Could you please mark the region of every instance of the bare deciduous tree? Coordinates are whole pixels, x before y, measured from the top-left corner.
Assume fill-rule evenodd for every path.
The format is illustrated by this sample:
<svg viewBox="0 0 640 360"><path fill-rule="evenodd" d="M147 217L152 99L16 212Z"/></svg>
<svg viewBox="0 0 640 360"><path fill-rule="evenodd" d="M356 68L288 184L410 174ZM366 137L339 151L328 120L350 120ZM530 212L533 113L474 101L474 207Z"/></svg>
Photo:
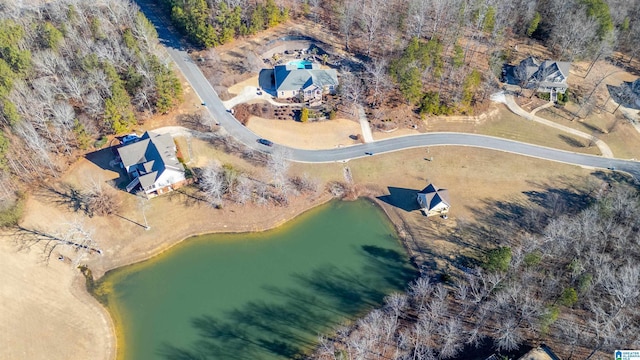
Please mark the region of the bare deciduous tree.
<svg viewBox="0 0 640 360"><path fill-rule="evenodd" d="M216 162L211 162L203 168L199 178L199 184L209 203L214 207L222 207L222 199L224 192L224 180L221 167Z"/></svg>
<svg viewBox="0 0 640 360"><path fill-rule="evenodd" d="M280 147L276 147L273 152L272 152L267 166L271 175L274 187L281 192L286 193L286 189L288 180L288 170L290 166L289 158L291 157L291 153L288 148Z"/></svg>
<svg viewBox="0 0 640 360"><path fill-rule="evenodd" d="M95 179L91 179L90 183L87 187L87 190L82 194L83 200L90 215L96 214L97 215L109 215L115 213L119 210L120 202L114 190L104 186L103 182Z"/></svg>

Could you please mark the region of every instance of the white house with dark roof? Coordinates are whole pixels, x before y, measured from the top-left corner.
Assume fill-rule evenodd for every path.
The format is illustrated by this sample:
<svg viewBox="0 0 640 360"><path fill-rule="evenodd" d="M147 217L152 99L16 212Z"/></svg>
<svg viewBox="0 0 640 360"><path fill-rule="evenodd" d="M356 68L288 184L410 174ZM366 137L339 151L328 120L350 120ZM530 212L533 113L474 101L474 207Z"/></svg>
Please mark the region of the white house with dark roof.
<svg viewBox="0 0 640 360"><path fill-rule="evenodd" d="M312 63L305 65L302 69L299 65L295 64L279 65L274 67L274 76L276 95L277 98L284 98L301 97L303 101L316 100L321 100L323 94L334 94L338 86L338 79L336 70L332 69L320 69L318 64Z"/></svg>
<svg viewBox="0 0 640 360"><path fill-rule="evenodd" d="M448 213L450 205L448 190L438 188L432 184L430 184L417 194L417 201L426 216L441 215Z"/></svg>
<svg viewBox="0 0 640 360"><path fill-rule="evenodd" d="M567 82L570 66L570 62L563 62L548 60L541 62L531 56L519 62L521 63L514 68L514 77L523 88L534 89L539 92L549 93L553 96L558 93L564 93L568 87Z"/></svg>
<svg viewBox="0 0 640 360"><path fill-rule="evenodd" d="M159 195L173 190L180 187L186 183L185 169L177 158L175 144L170 134L159 134L151 132L145 132L138 140L118 148L122 166L127 172L132 181L125 187L128 192L143 190L148 197Z"/></svg>

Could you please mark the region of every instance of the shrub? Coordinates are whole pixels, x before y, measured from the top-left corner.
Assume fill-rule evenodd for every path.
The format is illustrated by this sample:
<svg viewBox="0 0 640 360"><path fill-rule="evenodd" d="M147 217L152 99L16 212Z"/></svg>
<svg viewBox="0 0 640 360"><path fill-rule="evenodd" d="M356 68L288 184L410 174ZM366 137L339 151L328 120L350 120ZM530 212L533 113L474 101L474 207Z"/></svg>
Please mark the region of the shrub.
<svg viewBox="0 0 640 360"><path fill-rule="evenodd" d="M337 115L335 109L331 109L328 115L328 119L330 120L334 120L335 119Z"/></svg>
<svg viewBox="0 0 640 360"><path fill-rule="evenodd" d="M526 31L526 35L530 37L531 37L538 28L538 26L541 20L541 16L539 12L536 12L529 25Z"/></svg>
<svg viewBox="0 0 640 360"><path fill-rule="evenodd" d="M559 105L563 105L567 103L569 100L569 92L568 90L564 93L558 93L557 96L557 102Z"/></svg>
<svg viewBox="0 0 640 360"><path fill-rule="evenodd" d="M540 92L536 93L536 95L537 97L543 100L549 101L550 99L550 94L548 93L543 93Z"/></svg>
<svg viewBox="0 0 640 360"><path fill-rule="evenodd" d="M542 256L540 252L539 251L535 251L525 255L524 260L523 260L526 266L534 266L538 265L541 261Z"/></svg>
<svg viewBox="0 0 640 360"><path fill-rule="evenodd" d="M542 334L547 334L549 330L550 325L551 325L558 319L560 311L555 305L551 307L546 309L546 310L540 319L540 330Z"/></svg>
<svg viewBox="0 0 640 360"><path fill-rule="evenodd" d="M303 123L308 121L309 117L309 110L306 108L302 108L300 114L300 121L303 122Z"/></svg>
<svg viewBox="0 0 640 360"><path fill-rule="evenodd" d="M491 250L487 253L486 260L484 264L483 263L483 268L489 271L494 272L498 271L503 272L507 270L511 261L512 256L511 247L499 247L499 248Z"/></svg>
<svg viewBox="0 0 640 360"><path fill-rule="evenodd" d="M586 274L581 275L579 279L578 280L578 290L582 293L586 292L591 286L593 277L591 274L586 273Z"/></svg>
<svg viewBox="0 0 640 360"><path fill-rule="evenodd" d="M108 140L108 138L104 135L99 138L99 139L94 142L94 146L97 150L98 149L105 145Z"/></svg>
<svg viewBox="0 0 640 360"><path fill-rule="evenodd" d="M19 193L17 197L16 201L11 205L4 208L0 209L0 228L13 226L17 225L22 217L24 210L25 199L24 194Z"/></svg>
<svg viewBox="0 0 640 360"><path fill-rule="evenodd" d="M573 306L578 300L577 293L575 289L573 288L566 288L562 293L559 299L559 303L562 305L569 307Z"/></svg>

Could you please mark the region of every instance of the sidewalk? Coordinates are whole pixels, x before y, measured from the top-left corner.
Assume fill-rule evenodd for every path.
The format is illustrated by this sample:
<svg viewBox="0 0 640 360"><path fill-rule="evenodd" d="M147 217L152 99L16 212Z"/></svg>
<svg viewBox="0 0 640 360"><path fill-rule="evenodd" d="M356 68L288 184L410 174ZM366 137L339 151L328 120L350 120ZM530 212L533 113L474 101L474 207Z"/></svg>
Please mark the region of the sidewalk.
<svg viewBox="0 0 640 360"><path fill-rule="evenodd" d="M365 143L375 142L374 141L370 125L367 119L365 111L363 107L363 106L358 104L358 113L359 121L361 126L363 138Z"/></svg>
<svg viewBox="0 0 640 360"><path fill-rule="evenodd" d="M505 103L509 110L519 116L565 132L569 133L578 137L586 139L590 141L594 138L589 134L554 122L534 115L537 111L550 106L554 104L550 103L546 104L536 109L531 113L527 112L518 105L511 94L498 94L493 94L491 98L493 101ZM613 153L607 144L598 138L595 142L603 157L609 158L613 158Z"/></svg>

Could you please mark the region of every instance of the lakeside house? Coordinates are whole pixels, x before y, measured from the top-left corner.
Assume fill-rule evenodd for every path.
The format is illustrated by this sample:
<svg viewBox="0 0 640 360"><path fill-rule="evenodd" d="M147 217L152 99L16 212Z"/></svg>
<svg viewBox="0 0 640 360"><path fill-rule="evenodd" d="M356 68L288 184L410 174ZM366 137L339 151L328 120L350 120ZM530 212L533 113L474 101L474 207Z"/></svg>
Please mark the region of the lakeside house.
<svg viewBox="0 0 640 360"><path fill-rule="evenodd" d="M448 213L450 205L448 190L438 188L432 184L430 184L417 194L417 201L426 216L440 215L444 215Z"/></svg>
<svg viewBox="0 0 640 360"><path fill-rule="evenodd" d="M570 62L564 62L549 60L541 62L530 56L520 62L513 70L513 74L517 84L526 89L535 89L536 92L549 93L553 101L557 101L557 93L564 94L568 87L567 80L569 74L570 66Z"/></svg>
<svg viewBox="0 0 640 360"><path fill-rule="evenodd" d="M337 72L333 69L320 69L318 64L307 61L300 61L282 65L278 65L274 67L274 76L276 95L277 98L286 98L299 97L304 101L318 101L322 100L322 95L327 94L334 94L338 86Z"/></svg>
<svg viewBox="0 0 640 360"><path fill-rule="evenodd" d="M133 192L141 189L148 197L154 197L181 187L187 182L184 168L177 158L175 144L170 134L160 134L147 131L140 137L119 148L118 153L121 160L121 166L126 170L131 181L126 187L127 192Z"/></svg>

